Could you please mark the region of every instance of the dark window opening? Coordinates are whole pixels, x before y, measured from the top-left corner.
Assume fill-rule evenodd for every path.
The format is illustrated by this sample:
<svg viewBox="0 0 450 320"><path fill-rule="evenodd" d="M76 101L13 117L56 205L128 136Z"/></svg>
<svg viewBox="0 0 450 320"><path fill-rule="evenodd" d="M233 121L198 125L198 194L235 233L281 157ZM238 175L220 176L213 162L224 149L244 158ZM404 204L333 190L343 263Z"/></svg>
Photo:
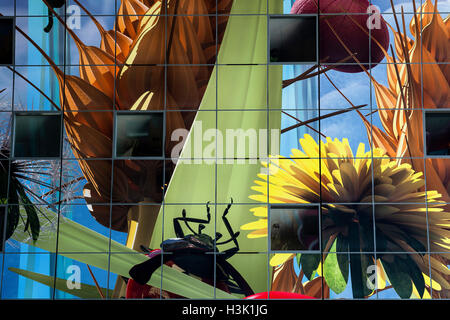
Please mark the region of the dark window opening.
<svg viewBox="0 0 450 320"><path fill-rule="evenodd" d="M61 117L59 114L28 114L23 113L15 115L14 148L14 157L35 158L47 158L60 157Z"/></svg>
<svg viewBox="0 0 450 320"><path fill-rule="evenodd" d="M297 63L316 62L317 58L317 25L315 16L290 16L286 17L270 17L270 62L275 63Z"/></svg>
<svg viewBox="0 0 450 320"><path fill-rule="evenodd" d="M0 17L0 49L1 47L0 54L0 65L12 65L14 61L13 62L14 50L14 19L6 17Z"/></svg>
<svg viewBox="0 0 450 320"><path fill-rule="evenodd" d="M116 156L118 157L163 157L163 127L164 118L163 114L159 112L153 112L155 113L123 114L117 114L117 121Z"/></svg>
<svg viewBox="0 0 450 320"><path fill-rule="evenodd" d="M443 155L447 156L450 155L450 112L440 112L425 112L426 143L426 151L427 155L435 156Z"/></svg>
<svg viewBox="0 0 450 320"><path fill-rule="evenodd" d="M279 206L270 208L270 232L271 250L278 251L288 251L319 250L319 208L316 206L302 206Z"/></svg>

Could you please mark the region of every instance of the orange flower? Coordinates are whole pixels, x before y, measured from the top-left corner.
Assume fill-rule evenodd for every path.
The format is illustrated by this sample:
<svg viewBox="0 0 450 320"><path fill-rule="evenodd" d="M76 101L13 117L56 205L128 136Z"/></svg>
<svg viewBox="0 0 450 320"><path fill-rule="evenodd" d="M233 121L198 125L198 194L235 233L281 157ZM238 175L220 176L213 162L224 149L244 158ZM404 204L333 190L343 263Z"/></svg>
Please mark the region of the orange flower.
<svg viewBox="0 0 450 320"><path fill-rule="evenodd" d="M433 109L450 107L450 67L447 63L450 49L448 44L450 39L450 29L449 16L444 20L430 0L426 0L419 11L414 14L409 26L411 33L415 39L408 38L404 29L404 16L402 12L402 21L397 20L398 32L393 30L395 41L395 56L386 55L387 65L388 86L384 86L372 78L379 115L384 131L374 125L371 132L370 124L364 117L369 137L373 139L374 147L384 149L389 156L399 158L398 162L407 162L413 165L416 171L425 171L423 158L424 142L422 108ZM443 201L450 202L450 162L442 159L426 159L426 171L428 187L442 193ZM416 159L404 159L413 157Z"/></svg>
<svg viewBox="0 0 450 320"><path fill-rule="evenodd" d="M162 194L160 177L163 167L162 163L150 166L148 161L116 161L114 168L113 191L111 195L111 161L86 159L112 157L113 110L175 110L166 115L166 155L170 156L173 143L170 139L173 129L184 128L189 129L193 121L193 112L180 112L180 110L197 110L213 69L206 64L214 64L218 47L223 37L228 19L225 15L231 10L232 0L220 0L216 9L216 1L198 0L122 0L114 30L105 31L101 25L79 2L75 0L88 14L97 26L101 39L100 47L86 46L70 28L66 28L77 46L80 58L79 77L65 74L59 69L42 49L38 48L51 65L60 83L60 99L63 106L66 132L74 154L78 159L83 174L88 182L83 193L93 215L101 224L119 231L127 231L127 207L114 205L110 227L110 208L95 203L124 202L139 202L146 198L157 200ZM54 15L65 25L64 21L53 11ZM164 63L178 66L163 67ZM216 12L221 15L216 23ZM27 39L37 46L25 33ZM169 168L169 176L174 168Z"/></svg>
<svg viewBox="0 0 450 320"><path fill-rule="evenodd" d="M374 143L374 147L383 148L390 157L398 157L396 161L410 163L416 171L426 172L427 189L435 190L442 195L441 201L450 203L450 161L444 159L430 158L421 159L424 155L423 111L427 109L450 108L450 67L447 63L450 49L450 19L448 15L444 20L437 10L437 0L434 6L430 0L425 0L418 13L415 8L413 17L409 25L413 40L406 35L404 15L401 11L402 21L396 20L397 32L393 30L395 41L395 54L387 55L387 66L388 86L383 86L372 78L379 115L385 132L375 126L370 127L368 121L362 117L367 129L369 138ZM442 291L438 290L433 292L433 296L450 297L450 292L448 288ZM442 257L434 257L445 265L449 264L449 259ZM445 280L450 282L450 276L446 275Z"/></svg>

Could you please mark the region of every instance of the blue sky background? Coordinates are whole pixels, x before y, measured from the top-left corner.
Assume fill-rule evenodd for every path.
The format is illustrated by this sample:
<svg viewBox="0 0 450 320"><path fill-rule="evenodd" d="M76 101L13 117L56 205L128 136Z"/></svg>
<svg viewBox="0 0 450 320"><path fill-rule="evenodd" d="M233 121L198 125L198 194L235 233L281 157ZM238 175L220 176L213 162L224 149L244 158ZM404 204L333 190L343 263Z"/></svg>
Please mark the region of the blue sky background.
<svg viewBox="0 0 450 320"><path fill-rule="evenodd" d="M359 143L366 143L366 150L369 149L366 131L360 118L356 112L350 112L342 115L324 120L320 124L322 132L328 136L339 139L348 138L351 147L355 152ZM369 99L373 92L368 76L363 73L353 74L331 71L327 73L340 90L352 101L354 105L369 104L362 112L369 113L371 108L376 108L374 99ZM321 110L322 115L336 110L351 107L348 103L328 82L325 77L320 77L320 104L322 108L327 110ZM93 14L102 16L96 17L106 29L111 29L114 23L114 17L106 15L113 15L116 10L115 0L91 1L83 1ZM109 230L96 222L92 217L85 206L73 206L71 211L74 220L102 234L109 236ZM81 20L82 29L75 31L84 44L98 46L100 39L97 29L91 19L85 16ZM0 66L0 89L5 88L10 89L1 95L3 99L0 104L11 101L12 76L10 71ZM27 108L40 105L35 93L31 96L31 104L27 87L17 86L16 103L25 104ZM8 281L4 283L2 297L16 297L21 294L17 292L17 286L12 286L17 280L18 276L8 271ZM379 6L385 20L394 26L389 0L374 0L373 4ZM28 13L28 0L17 0L16 15L42 15L42 9ZM380 64L371 70L373 77L381 83L386 84L386 65ZM284 138L286 145L282 150L283 155L289 156L289 148L298 147L297 136L293 134ZM10 15L14 14L13 0L1 0L0 5L0 12L5 15ZM29 45L25 44L17 47L16 59L20 61L27 61L30 50ZM11 266L19 267L20 263L20 255L9 255L5 262L5 269ZM93 268L101 286L106 287L108 282L106 271ZM450 10L450 0L437 1L439 10L444 17ZM398 13L403 5L405 12L412 12L412 4L408 1L394 1ZM82 283L94 284L85 267L79 264L83 269ZM76 46L72 43L70 50L71 61L77 64L78 56ZM397 298L394 290L387 290L379 295L380 298ZM113 232L112 236L114 240L124 243L126 234ZM351 284L342 294L333 296L334 298L351 297ZM283 105L291 105L292 96L285 94ZM31 74L42 69L37 67L24 70L24 74ZM291 0L285 0L285 14L290 11ZM372 118L373 124L382 127L376 114ZM283 125L292 124L292 120L284 119ZM27 32L27 23L22 23L21 27ZM17 247L9 246L10 252L15 252ZM114 279L109 279L110 286L114 285ZM406 15L407 22L411 19L411 15ZM43 59L41 64L47 64ZM310 111L316 111L313 106ZM6 273L2 273L4 279ZM71 71L76 72L74 67ZM48 264L52 263L50 258ZM26 21L22 17L22 22ZM303 108L299 104L298 108Z"/></svg>

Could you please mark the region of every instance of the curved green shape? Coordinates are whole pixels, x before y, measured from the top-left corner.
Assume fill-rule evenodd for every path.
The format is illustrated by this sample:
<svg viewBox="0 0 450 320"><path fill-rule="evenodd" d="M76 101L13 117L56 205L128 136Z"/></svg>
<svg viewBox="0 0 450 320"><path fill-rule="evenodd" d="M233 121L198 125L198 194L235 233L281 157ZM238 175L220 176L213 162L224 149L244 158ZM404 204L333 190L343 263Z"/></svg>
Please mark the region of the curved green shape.
<svg viewBox="0 0 450 320"><path fill-rule="evenodd" d="M28 233L23 231L23 226L19 226L12 238L17 241L28 244L46 251L54 253L125 277L129 277L129 271L132 266L143 262L147 259L144 255L133 250L96 232L73 221L60 216L58 227L55 225L53 230L50 230L40 236L38 240L34 241L30 239ZM155 272L148 284L163 289L188 298L197 299L211 298L213 287L199 280L164 265L163 267ZM226 299L236 299L236 297L221 290L216 290L217 296ZM57 214L49 210L45 210L45 214L48 219L55 222L58 221ZM49 221L41 216L39 217L42 224ZM161 273L163 274L164 282L161 279Z"/></svg>
<svg viewBox="0 0 450 320"><path fill-rule="evenodd" d="M192 141L192 133L201 121L204 130L217 129L224 131L228 128L257 129L280 129L281 115L282 66L260 66L242 65L228 69L222 64L263 64L267 62L267 13L282 13L282 0L257 1L235 0L231 13L240 12L258 13L261 15L247 16L231 15L218 57L220 65L215 68L192 129L187 141ZM247 198L251 193L251 187L261 167L258 161L243 166L228 164L189 164L185 161L179 161L167 191L165 201L156 224L150 247L159 247L162 240L174 236L172 219L179 216L181 207L170 204L185 203L228 202L231 197L240 202L252 202ZM12 239L55 253L127 277L130 267L146 260L145 256L73 221L60 217L61 221L58 228L34 241L29 239L27 233L17 230ZM215 298L222 299L237 299L234 296L171 268L163 266L154 275L149 284L180 295L195 299ZM236 254L230 261L251 285L255 292L268 291L268 254L246 255ZM248 210L259 203L254 205L233 206L227 218L236 232L244 224L255 219ZM239 238L242 251L267 252L267 239L257 240L248 240L243 233ZM220 218L226 205L218 205L216 231L226 236L227 232ZM272 112L262 111L243 112L229 110L234 108L245 109L265 108L278 110ZM219 106L224 109L228 108L227 114L217 111L204 111ZM55 213L46 210L45 214L53 221L57 221ZM204 211L194 213L204 218L206 213ZM220 187L216 190L216 171ZM180 156L186 160L186 151ZM41 223L47 222L41 217Z"/></svg>
<svg viewBox="0 0 450 320"><path fill-rule="evenodd" d="M338 294L343 292L347 286L348 276L348 259L346 264L347 272L343 272L339 264L339 255L344 255L336 253L336 240L328 253L323 264L323 276L327 284L331 290Z"/></svg>
<svg viewBox="0 0 450 320"><path fill-rule="evenodd" d="M29 271L17 268L11 267L7 269L15 273L32 280L48 286L48 287L56 289L82 299L102 299L96 287L92 285L84 284L80 284L80 289L69 289L67 285L67 280L59 278ZM106 297L107 289L103 288L99 288L102 292L104 297ZM109 296L112 292L112 290L108 290Z"/></svg>
<svg viewBox="0 0 450 320"><path fill-rule="evenodd" d="M261 169L259 160L248 161L244 164L232 164L222 160L226 155L226 147L232 140L226 136L226 129L242 129L241 133L245 135L249 130L270 129L281 129L282 66L266 66L268 60L268 13L281 14L283 5L280 0L258 1L236 0L233 5L227 27L218 57L219 65L215 67L203 99L170 182L163 205L156 223L150 247L157 248L163 239L174 237L173 218L181 216L181 212L184 207L189 217L206 219L205 203L211 200L212 221L203 232L212 235L216 232L223 234L223 240L228 239L229 235L221 218L223 212L231 197L236 202L246 202L250 205L233 205L227 217L234 231L239 230L242 225L256 219L248 209L262 205L248 198L252 193L251 187ZM243 232L238 239L241 252L265 252L261 254L236 254L230 261L249 283L255 292L267 291L269 266L268 259L267 238L257 239L247 239ZM210 147L219 146L219 133L202 142L202 134L216 130L222 133L224 148L218 148L207 155L212 155L218 161L197 161L192 159L199 156L194 150L206 150ZM241 12L258 13L252 16L232 15ZM220 247L221 251L233 247L231 243ZM250 155L248 146L245 155ZM274 138L279 140L279 134ZM199 146L199 140L204 146ZM251 109L264 109L258 111ZM197 206L185 204L198 204Z"/></svg>

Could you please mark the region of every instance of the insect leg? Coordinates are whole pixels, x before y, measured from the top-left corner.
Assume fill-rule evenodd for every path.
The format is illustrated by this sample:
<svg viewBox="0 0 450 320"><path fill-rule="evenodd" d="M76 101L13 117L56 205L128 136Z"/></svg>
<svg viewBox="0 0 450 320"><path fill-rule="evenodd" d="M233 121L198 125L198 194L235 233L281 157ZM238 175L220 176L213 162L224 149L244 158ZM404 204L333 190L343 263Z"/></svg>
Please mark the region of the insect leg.
<svg viewBox="0 0 450 320"><path fill-rule="evenodd" d="M175 233L178 238L182 238L184 237L184 233L179 222L179 220L181 220L186 217L186 211L184 208L182 212L183 218L174 218L173 221L174 229ZM191 231L193 230L188 226Z"/></svg>
<svg viewBox="0 0 450 320"><path fill-rule="evenodd" d="M230 257L239 250L239 245L237 241L237 238L240 234L240 232L236 232L235 234L226 216L228 214L229 210L233 203L233 199L231 197L231 201L228 205L223 214L222 218L225 225L231 237L231 238L225 241L216 243L218 245L220 245L228 243L232 241L234 242L235 246L236 247L226 250L225 253Z"/></svg>
<svg viewBox="0 0 450 320"><path fill-rule="evenodd" d="M206 206L207 206L207 219L189 218L187 216L186 211L184 208L182 212L182 217L174 218L174 226L177 237L182 238L184 237L184 233L182 231L181 226L178 221L183 221L189 230L195 235L197 235L201 233L201 232L205 227L203 224L209 224L211 219L210 209L208 203L209 205L209 201ZM192 227L187 223L189 222L202 224L198 227L198 233L194 231Z"/></svg>
<svg viewBox="0 0 450 320"><path fill-rule="evenodd" d="M48 23L46 27L44 29L45 32L48 33L50 32L53 26L53 14L49 8L48 10Z"/></svg>

